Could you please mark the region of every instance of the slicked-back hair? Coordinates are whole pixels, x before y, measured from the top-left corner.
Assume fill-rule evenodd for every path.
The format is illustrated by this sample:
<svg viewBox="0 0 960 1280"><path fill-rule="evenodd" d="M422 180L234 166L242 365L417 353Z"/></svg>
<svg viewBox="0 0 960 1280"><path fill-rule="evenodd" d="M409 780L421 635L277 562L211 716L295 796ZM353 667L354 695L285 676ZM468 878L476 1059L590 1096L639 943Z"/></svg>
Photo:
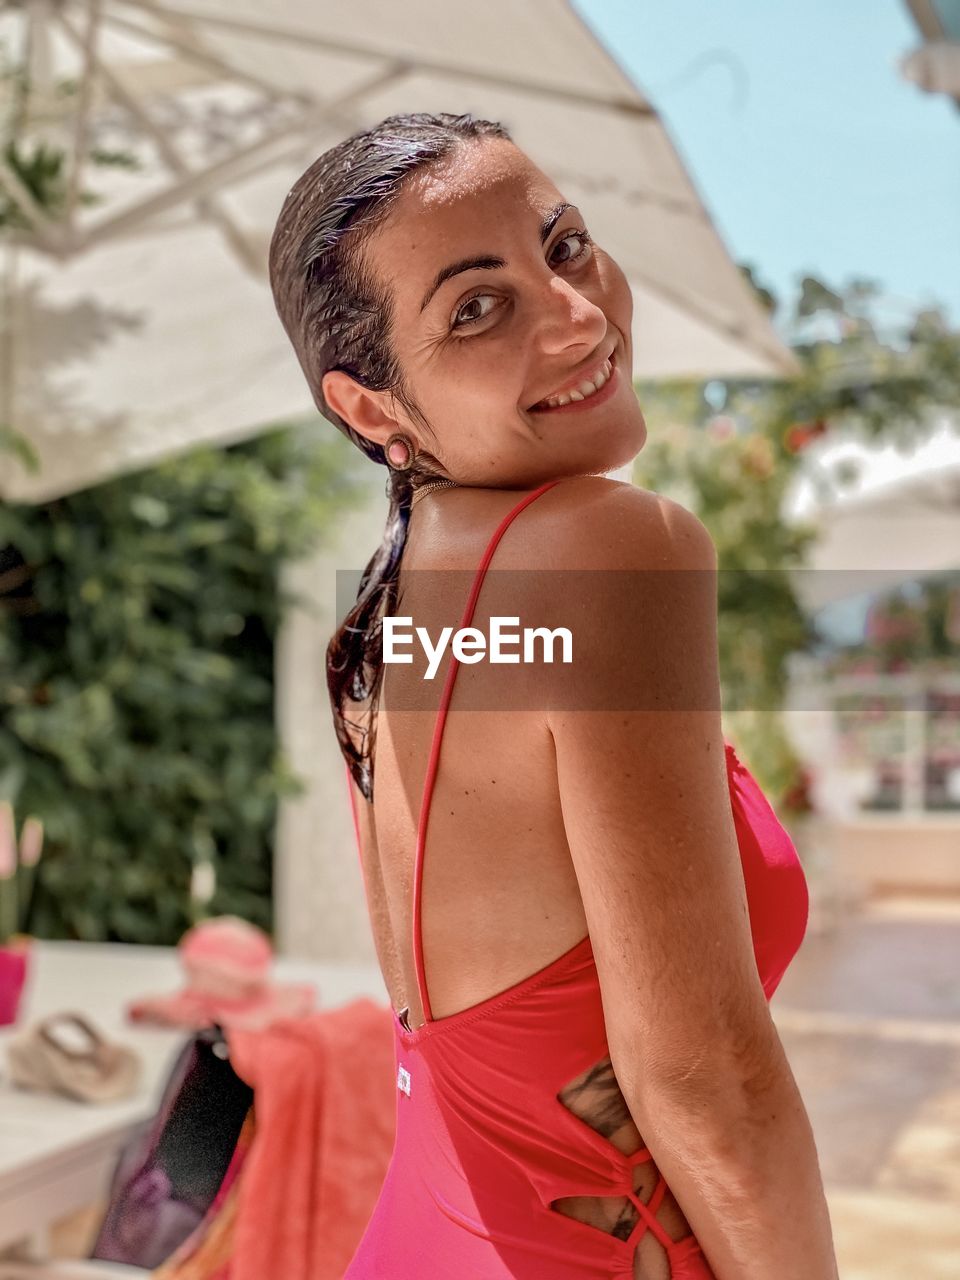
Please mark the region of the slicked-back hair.
<svg viewBox="0 0 960 1280"><path fill-rule="evenodd" d="M431 455L422 452L407 471L390 467L382 446L360 435L326 403L321 379L329 370L342 370L367 389L388 392L416 419L424 419L406 386L391 341L392 298L364 261L364 240L382 224L410 176L452 156L456 149L490 136L513 141L503 124L460 113L408 113L389 116L373 127L359 131L319 155L288 192L275 225L269 252L269 277L275 304L319 411L373 461L388 467L388 513L383 540L363 571L356 601L329 643L326 656L326 677L338 741L354 780L367 800L373 799L373 753L376 735L375 707L382 676L382 617L395 608L398 576L415 488L437 473Z"/></svg>

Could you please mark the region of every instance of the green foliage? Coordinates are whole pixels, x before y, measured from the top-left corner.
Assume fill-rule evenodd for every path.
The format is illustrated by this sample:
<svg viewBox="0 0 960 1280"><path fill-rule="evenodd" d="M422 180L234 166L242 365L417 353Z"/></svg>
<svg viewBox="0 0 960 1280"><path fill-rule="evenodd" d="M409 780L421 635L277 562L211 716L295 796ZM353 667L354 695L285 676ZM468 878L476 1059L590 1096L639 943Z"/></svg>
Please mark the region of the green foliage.
<svg viewBox="0 0 960 1280"><path fill-rule="evenodd" d="M957 672L960 655L960 571L948 571L910 584L907 588L886 593L874 602L867 619L866 634L860 643L836 649L826 660L825 669L834 675L848 672L889 674L921 670L932 675L938 671L948 675Z"/></svg>
<svg viewBox="0 0 960 1280"><path fill-rule="evenodd" d="M32 473L37 473L40 468L39 458L35 449L21 432L17 431L0 421L0 461L3 461L3 455L10 455L16 458L23 467Z"/></svg>
<svg viewBox="0 0 960 1280"><path fill-rule="evenodd" d="M804 467L804 452L812 441L835 430L908 448L928 433L931 411L960 402L960 337L935 309L907 312L891 322L888 305L873 282L858 279L837 290L809 276L803 280L794 310L782 322L800 366L796 376L777 381L746 379L637 383L650 435L633 471L636 483L673 497L698 514L713 536L719 558L719 642L726 720L760 780L777 799L796 786L799 763L792 755L780 720L790 656L812 643L811 629L794 592L792 571L803 567L817 534L815 527L787 523L783 516L786 493ZM750 267L741 268L769 309L777 300L757 282ZM835 495L850 478L838 469L821 487Z"/></svg>
<svg viewBox="0 0 960 1280"><path fill-rule="evenodd" d="M63 206L66 194L66 178L63 151L41 143L26 149L11 138L2 149L2 157L5 164L17 177L38 204L54 213L59 212ZM12 198L4 190L0 199L0 226L26 228L31 225Z"/></svg>
<svg viewBox="0 0 960 1280"><path fill-rule="evenodd" d="M278 799L299 789L278 744L274 723L274 638L288 601L277 588L281 565L310 551L353 496L352 447L338 435L322 446L311 432L288 425L230 449L205 448L40 506L8 505L0 510L0 793L43 820L47 839L32 927L41 936L173 944L191 921L190 879L195 863L213 862L218 888L208 911L236 913L269 928L273 827Z"/></svg>
<svg viewBox="0 0 960 1280"><path fill-rule="evenodd" d="M640 390L650 436L636 463L635 478L640 485L670 495L695 512L710 531L718 552L719 641L726 707L778 708L787 687L784 655L807 644L808 632L788 571L803 564L814 530L786 524L780 515L789 469L778 465L776 446L768 434L758 431L737 432L731 420L712 430L703 420L702 388L675 386L655 388L652 402L649 388Z"/></svg>

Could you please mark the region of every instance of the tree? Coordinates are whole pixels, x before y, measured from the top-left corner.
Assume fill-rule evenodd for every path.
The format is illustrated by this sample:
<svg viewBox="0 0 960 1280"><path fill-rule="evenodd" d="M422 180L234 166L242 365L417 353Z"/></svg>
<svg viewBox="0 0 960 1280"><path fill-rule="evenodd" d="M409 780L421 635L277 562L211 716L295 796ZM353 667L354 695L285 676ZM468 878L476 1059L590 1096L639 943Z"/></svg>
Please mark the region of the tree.
<svg viewBox="0 0 960 1280"><path fill-rule="evenodd" d="M274 637L289 600L277 589L281 565L313 548L355 493L350 470L355 450L338 435L321 445L314 430L287 425L229 449L208 447L45 504L0 506L0 797L44 821L46 848L31 927L42 936L174 944L192 919L191 879L199 866L215 871L216 892L209 910L238 914L269 928L274 819L278 800L299 790L278 742L274 718Z"/></svg>
<svg viewBox="0 0 960 1280"><path fill-rule="evenodd" d="M778 380L740 379L636 384L649 426L649 439L636 464L634 478L640 485L669 494L695 511L710 531L718 549L721 668L727 719L761 780L779 801L795 792L801 766L788 744L780 719L790 654L807 647L814 637L792 586L791 571L804 567L817 534L816 527L785 523L782 512L787 490L805 466L805 451L813 441L839 430L907 448L929 432L933 410L956 406L960 397L960 337L938 309L895 309L875 283L857 278L836 289L810 276L803 278L794 307L781 316L781 324L800 366L797 376ZM821 484L827 496L841 492L851 476L839 468ZM751 266L743 270L770 311L782 311L772 292L758 284Z"/></svg>

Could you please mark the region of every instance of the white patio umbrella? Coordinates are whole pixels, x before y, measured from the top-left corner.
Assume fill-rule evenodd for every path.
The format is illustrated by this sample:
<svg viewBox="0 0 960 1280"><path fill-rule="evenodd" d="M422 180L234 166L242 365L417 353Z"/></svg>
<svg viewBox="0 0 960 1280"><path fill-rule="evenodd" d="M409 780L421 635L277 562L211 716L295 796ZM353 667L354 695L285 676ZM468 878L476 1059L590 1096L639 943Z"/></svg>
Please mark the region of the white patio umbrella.
<svg viewBox="0 0 960 1280"><path fill-rule="evenodd" d="M798 593L806 606L814 611L837 601L893 589L904 584L960 568L960 423L954 413L943 413L931 422L931 432L925 441L907 453L892 444L880 446L850 439L812 450L811 467L827 474L841 462L854 463L859 473L855 484L831 500L818 500L809 482L794 492L786 516L813 522L820 532L806 567L795 576Z"/></svg>
<svg viewBox="0 0 960 1280"><path fill-rule="evenodd" d="M40 210L14 168L0 157L0 192L31 226L0 232L0 421L25 434L40 455L41 472L34 476L0 452L0 498L43 501L203 442L229 442L316 412L265 285L266 248L283 196L312 158L339 138L396 111L466 111L498 119L589 219L592 232L622 265L635 292L634 366L637 376L775 374L794 367L758 301L732 262L655 109L565 0L489 0L481 6L444 0L354 0L348 5L302 0L164 3L160 0L10 0L0 4L0 37L14 56L25 40L32 79L29 115L41 133L65 148L69 157L63 212L55 219ZM130 151L140 160L139 170L89 163L91 147ZM64 76L76 79L76 95L57 92Z"/></svg>

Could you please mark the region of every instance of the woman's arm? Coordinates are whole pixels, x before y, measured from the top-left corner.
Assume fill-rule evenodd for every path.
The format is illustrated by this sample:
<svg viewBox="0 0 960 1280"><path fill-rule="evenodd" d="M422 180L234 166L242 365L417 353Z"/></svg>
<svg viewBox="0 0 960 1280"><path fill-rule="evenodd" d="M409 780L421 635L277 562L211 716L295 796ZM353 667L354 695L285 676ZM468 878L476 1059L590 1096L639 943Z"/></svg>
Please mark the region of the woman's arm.
<svg viewBox="0 0 960 1280"><path fill-rule="evenodd" d="M618 574L583 574L590 603L573 611L582 624L574 629L576 700L554 698L547 718L555 745L563 817L596 958L612 1065L638 1128L720 1280L836 1280L837 1270L824 1191L809 1120L770 1014L756 965L732 812L720 719L714 548L704 527L686 510L648 493L619 489L604 501L594 494L580 520L571 512L561 548L552 542L553 559L575 568L577 533L590 549L584 569L605 565Z"/></svg>

